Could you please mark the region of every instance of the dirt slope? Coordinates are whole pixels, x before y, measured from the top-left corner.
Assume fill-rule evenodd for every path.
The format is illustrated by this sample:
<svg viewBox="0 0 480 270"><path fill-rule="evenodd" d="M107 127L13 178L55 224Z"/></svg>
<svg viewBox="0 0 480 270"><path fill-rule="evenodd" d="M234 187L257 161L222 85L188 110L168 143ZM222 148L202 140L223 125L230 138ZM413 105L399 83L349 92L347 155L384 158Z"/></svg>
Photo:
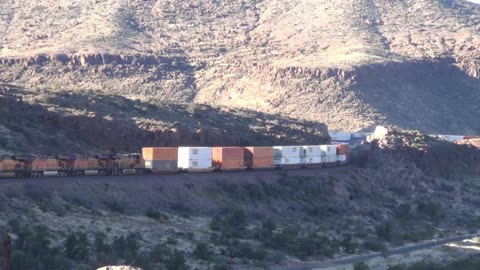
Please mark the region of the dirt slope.
<svg viewBox="0 0 480 270"><path fill-rule="evenodd" d="M78 2L43 0L18 2L7 0L0 15L0 32L4 37L0 42L0 80L25 86L34 91L44 88L66 89L70 91L91 90L137 97L148 97L173 103L193 102L240 108L326 123L333 129L358 130L369 128L377 124L392 124L434 133L480 133L479 115L480 43L479 34L480 6L462 0L411 0L391 1L381 0L317 1L309 0L287 1L228 0L224 1L178 1L156 0L138 1L92 0Z"/></svg>

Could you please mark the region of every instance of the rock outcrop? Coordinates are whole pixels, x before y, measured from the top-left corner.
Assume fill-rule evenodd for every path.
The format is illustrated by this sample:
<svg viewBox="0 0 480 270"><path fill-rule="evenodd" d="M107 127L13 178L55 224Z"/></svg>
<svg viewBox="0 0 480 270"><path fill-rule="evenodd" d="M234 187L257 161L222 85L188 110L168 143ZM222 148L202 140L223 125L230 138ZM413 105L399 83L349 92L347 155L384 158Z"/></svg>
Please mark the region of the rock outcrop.
<svg viewBox="0 0 480 270"><path fill-rule="evenodd" d="M0 270L9 270L10 268L11 244L11 240L8 234L4 233L5 232L0 232Z"/></svg>

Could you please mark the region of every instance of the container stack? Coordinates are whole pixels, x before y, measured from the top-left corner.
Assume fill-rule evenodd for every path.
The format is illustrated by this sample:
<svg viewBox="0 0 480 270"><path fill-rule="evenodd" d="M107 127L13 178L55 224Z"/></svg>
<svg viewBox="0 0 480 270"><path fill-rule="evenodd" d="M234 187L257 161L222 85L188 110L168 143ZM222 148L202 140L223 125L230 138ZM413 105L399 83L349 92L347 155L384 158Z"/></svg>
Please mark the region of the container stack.
<svg viewBox="0 0 480 270"><path fill-rule="evenodd" d="M305 156L303 163L308 164L306 165L321 164L322 162L322 150L320 146L318 145L314 145L309 146L303 146L303 155Z"/></svg>
<svg viewBox="0 0 480 270"><path fill-rule="evenodd" d="M336 145L321 145L322 155L322 163L324 163L328 165L331 165L336 164L337 160L337 154Z"/></svg>
<svg viewBox="0 0 480 270"><path fill-rule="evenodd" d="M337 154L337 160L338 160L340 164L345 164L348 162L350 153L350 149L349 144L339 144L336 146Z"/></svg>
<svg viewBox="0 0 480 270"><path fill-rule="evenodd" d="M174 171L178 169L177 164L178 153L178 148L174 147L146 147L142 149L142 155L145 161L145 168L153 171L151 172L162 171Z"/></svg>
<svg viewBox="0 0 480 270"><path fill-rule="evenodd" d="M273 148L271 147L245 147L244 149L244 153L245 165L249 168L271 168L273 165Z"/></svg>
<svg viewBox="0 0 480 270"><path fill-rule="evenodd" d="M273 157L274 165L278 166L283 165L297 165L302 164L301 157L302 147L298 146L274 146L273 149L274 153Z"/></svg>
<svg viewBox="0 0 480 270"><path fill-rule="evenodd" d="M198 170L208 170L212 169L212 147L178 147L178 168L185 170L195 171Z"/></svg>
<svg viewBox="0 0 480 270"><path fill-rule="evenodd" d="M329 132L329 136L330 136L332 141L339 142L348 142L351 140L352 136L352 134L351 133L343 132Z"/></svg>
<svg viewBox="0 0 480 270"><path fill-rule="evenodd" d="M244 153L244 147L212 147L212 161L214 168L228 170L245 168Z"/></svg>

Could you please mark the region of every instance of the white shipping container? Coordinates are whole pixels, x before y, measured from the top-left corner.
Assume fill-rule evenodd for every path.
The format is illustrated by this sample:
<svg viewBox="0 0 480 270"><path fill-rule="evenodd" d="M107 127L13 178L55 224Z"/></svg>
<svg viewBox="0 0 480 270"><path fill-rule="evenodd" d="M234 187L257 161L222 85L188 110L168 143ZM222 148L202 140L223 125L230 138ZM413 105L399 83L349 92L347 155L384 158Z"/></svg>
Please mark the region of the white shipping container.
<svg viewBox="0 0 480 270"><path fill-rule="evenodd" d="M210 147L179 147L178 150L178 160L211 160L212 156L212 148Z"/></svg>
<svg viewBox="0 0 480 270"><path fill-rule="evenodd" d="M318 156L320 157L307 157L306 160L306 162L304 163L309 164L321 164L322 162L322 157Z"/></svg>
<svg viewBox="0 0 480 270"><path fill-rule="evenodd" d="M304 156L308 158L309 157L318 157L322 156L322 150L320 146L318 145L311 145L309 146L303 146L304 154Z"/></svg>
<svg viewBox="0 0 480 270"><path fill-rule="evenodd" d="M275 146L273 147L274 151L274 158L299 158L301 157L302 147L298 146Z"/></svg>
<svg viewBox="0 0 480 270"><path fill-rule="evenodd" d="M328 156L336 156L336 145L322 145L320 146L323 153L323 155Z"/></svg>
<svg viewBox="0 0 480 270"><path fill-rule="evenodd" d="M187 160L186 159L180 160L179 158L178 163L178 168L183 169L208 169L212 168L212 160L210 159L192 160L193 159Z"/></svg>
<svg viewBox="0 0 480 270"><path fill-rule="evenodd" d="M464 138L464 136L458 135L438 135L438 137L442 138L444 140L448 141L453 142L461 140L465 139Z"/></svg>
<svg viewBox="0 0 480 270"><path fill-rule="evenodd" d="M328 163L336 163L337 161L337 156L335 155L333 156L325 156L325 162Z"/></svg>
<svg viewBox="0 0 480 270"><path fill-rule="evenodd" d="M332 141L350 141L352 136L351 133L343 132L329 132L329 134L331 138Z"/></svg>
<svg viewBox="0 0 480 270"><path fill-rule="evenodd" d="M281 158L277 159L274 159L274 165L292 165L303 164L300 158Z"/></svg>
<svg viewBox="0 0 480 270"><path fill-rule="evenodd" d="M337 160L341 162L346 162L347 160L347 156L345 155L337 155Z"/></svg>

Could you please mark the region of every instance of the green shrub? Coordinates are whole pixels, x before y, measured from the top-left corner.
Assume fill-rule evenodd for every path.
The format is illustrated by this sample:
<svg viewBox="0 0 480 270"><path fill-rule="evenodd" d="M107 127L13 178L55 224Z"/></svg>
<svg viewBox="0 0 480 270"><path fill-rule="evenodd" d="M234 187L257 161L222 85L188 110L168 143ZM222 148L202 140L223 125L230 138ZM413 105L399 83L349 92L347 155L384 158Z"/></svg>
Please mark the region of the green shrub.
<svg viewBox="0 0 480 270"><path fill-rule="evenodd" d="M152 208L148 208L145 213L146 216L150 218L158 220L162 219L164 220L168 220L168 216L161 212Z"/></svg>
<svg viewBox="0 0 480 270"><path fill-rule="evenodd" d="M444 216L444 213L442 208L440 204L439 203L427 200L422 200L418 202L417 201L418 207L418 211L426 215L436 222L440 221Z"/></svg>
<svg viewBox="0 0 480 270"><path fill-rule="evenodd" d="M210 250L209 246L205 243L198 243L194 251L193 255L198 259L202 260L209 261L213 255L213 252Z"/></svg>
<svg viewBox="0 0 480 270"><path fill-rule="evenodd" d="M176 250L175 250L173 254L168 260L166 263L167 269L170 270L186 270L190 269L186 263L185 255L184 252L183 252Z"/></svg>
<svg viewBox="0 0 480 270"><path fill-rule="evenodd" d="M365 248L369 250L378 252L381 251L385 251L386 249L386 245L385 247L384 243L377 239L367 239L363 244Z"/></svg>
<svg viewBox="0 0 480 270"><path fill-rule="evenodd" d="M166 262L169 257L172 256L172 252L168 247L163 244L158 244L154 246L150 253L150 258L155 262Z"/></svg>
<svg viewBox="0 0 480 270"><path fill-rule="evenodd" d="M353 264L353 269L356 270L368 270L371 268L364 262L358 262Z"/></svg>
<svg viewBox="0 0 480 270"><path fill-rule="evenodd" d="M124 200L113 198L112 199L106 200L103 201L104 205L111 211L113 212L124 213L127 207L128 203Z"/></svg>
<svg viewBox="0 0 480 270"><path fill-rule="evenodd" d="M87 259L88 255L88 251L89 243L87 237L84 233L79 233L78 235L73 233L72 233L67 236L64 245L66 256L71 259L83 261Z"/></svg>

